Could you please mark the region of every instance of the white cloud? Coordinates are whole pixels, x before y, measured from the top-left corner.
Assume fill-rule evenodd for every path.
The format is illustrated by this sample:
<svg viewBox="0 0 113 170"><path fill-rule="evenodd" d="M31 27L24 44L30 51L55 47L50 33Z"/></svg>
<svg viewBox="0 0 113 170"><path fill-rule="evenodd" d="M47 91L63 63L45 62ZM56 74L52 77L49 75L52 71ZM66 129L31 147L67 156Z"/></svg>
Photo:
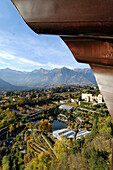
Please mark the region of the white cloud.
<svg viewBox="0 0 113 170"><path fill-rule="evenodd" d="M23 58L19 58L17 59L23 63L21 64L26 64L32 66L30 65L41 67L50 68L48 69L59 68L63 67L66 65L62 65L54 64L50 62L49 62L46 64L42 64L38 62L33 61ZM73 68L71 67L70 67L66 66L71 69Z"/></svg>
<svg viewBox="0 0 113 170"><path fill-rule="evenodd" d="M31 70L36 69L41 67L47 69L60 68L65 66L69 68L80 67L86 67L86 65L78 64L72 55L70 51L64 42L57 36L39 35L34 33L23 21L18 13L9 0L0 0L1 1L0 6L0 19L1 17L0 24L0 67L7 67L14 68L14 67L19 70Z"/></svg>
<svg viewBox="0 0 113 170"><path fill-rule="evenodd" d="M3 35L1 31L0 32L0 50L0 56L1 60L0 65L2 67L1 63L2 64L6 65L6 67L10 67L10 68L14 67L19 70L30 70L41 68L41 67L47 69L60 68L65 66L71 69L79 67L87 67L85 64L83 65L76 62L76 61L69 50L63 42L64 41L60 40L57 36L55 43L55 37L53 38L54 40L53 42L52 37L49 38L48 36L32 36L28 34L23 36L23 35L21 32L20 35L17 35L17 34L13 36L13 34L8 32L3 32Z"/></svg>
<svg viewBox="0 0 113 170"><path fill-rule="evenodd" d="M29 64L35 66L43 66L45 65L34 61L23 58L22 59L21 57L17 59L23 63Z"/></svg>
<svg viewBox="0 0 113 170"><path fill-rule="evenodd" d="M3 51L0 52L0 57L4 59L10 60L14 60L15 58L15 56L7 52Z"/></svg>

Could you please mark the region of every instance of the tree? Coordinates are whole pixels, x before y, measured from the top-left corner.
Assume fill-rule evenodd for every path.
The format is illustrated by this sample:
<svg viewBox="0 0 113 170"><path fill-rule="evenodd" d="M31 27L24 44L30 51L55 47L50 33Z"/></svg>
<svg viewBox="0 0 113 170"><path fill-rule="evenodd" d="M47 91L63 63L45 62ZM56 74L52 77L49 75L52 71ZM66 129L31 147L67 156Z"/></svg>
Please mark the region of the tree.
<svg viewBox="0 0 113 170"><path fill-rule="evenodd" d="M85 159L87 159L89 169L93 169L91 170L96 169L103 170L104 169L109 170L109 168L107 164L107 161L105 161L106 157L107 157L106 152L104 152L106 153L97 151L92 147L88 149L87 150L84 155Z"/></svg>
<svg viewBox="0 0 113 170"><path fill-rule="evenodd" d="M14 170L18 169L16 168L17 166L17 162L15 158L13 161L13 165L12 169Z"/></svg>
<svg viewBox="0 0 113 170"><path fill-rule="evenodd" d="M19 124L17 122L16 128L18 129L19 128Z"/></svg>
<svg viewBox="0 0 113 170"><path fill-rule="evenodd" d="M12 133L15 129L13 124L11 124L9 128L10 133Z"/></svg>
<svg viewBox="0 0 113 170"><path fill-rule="evenodd" d="M23 124L24 123L20 122L20 126L23 126Z"/></svg>
<svg viewBox="0 0 113 170"><path fill-rule="evenodd" d="M48 122L48 131L51 132L52 132L52 124Z"/></svg>
<svg viewBox="0 0 113 170"><path fill-rule="evenodd" d="M66 152L67 152L67 148L65 147L65 143L63 138L63 136L61 141L59 140L56 141L54 147L54 151L56 155L57 159L59 159L65 151Z"/></svg>
<svg viewBox="0 0 113 170"><path fill-rule="evenodd" d="M98 130L97 119L95 119L93 123L92 131L91 131L90 135L88 135L91 141L94 137L95 139L95 137L98 132Z"/></svg>
<svg viewBox="0 0 113 170"><path fill-rule="evenodd" d="M37 128L39 129L37 130L44 132L42 131L46 131L51 132L52 130L52 126L50 122L46 119L44 121L42 120L38 122L35 126Z"/></svg>
<svg viewBox="0 0 113 170"><path fill-rule="evenodd" d="M38 159L37 158L33 158L30 162L28 159L28 155L25 155L24 158L24 162L26 167L25 170L34 170L38 169Z"/></svg>
<svg viewBox="0 0 113 170"><path fill-rule="evenodd" d="M27 122L27 126L31 129L33 129L33 122L32 121L28 123Z"/></svg>
<svg viewBox="0 0 113 170"><path fill-rule="evenodd" d="M75 124L74 127L75 131L78 132L78 124Z"/></svg>
<svg viewBox="0 0 113 170"><path fill-rule="evenodd" d="M20 109L21 113L23 110L22 106Z"/></svg>
<svg viewBox="0 0 113 170"><path fill-rule="evenodd" d="M42 170L50 170L51 168L51 157L49 152L47 151L45 152L41 152L38 156L39 165L38 163L38 169L40 170L44 169Z"/></svg>
<svg viewBox="0 0 113 170"><path fill-rule="evenodd" d="M3 170L10 170L10 155L5 155L2 160L2 166Z"/></svg>

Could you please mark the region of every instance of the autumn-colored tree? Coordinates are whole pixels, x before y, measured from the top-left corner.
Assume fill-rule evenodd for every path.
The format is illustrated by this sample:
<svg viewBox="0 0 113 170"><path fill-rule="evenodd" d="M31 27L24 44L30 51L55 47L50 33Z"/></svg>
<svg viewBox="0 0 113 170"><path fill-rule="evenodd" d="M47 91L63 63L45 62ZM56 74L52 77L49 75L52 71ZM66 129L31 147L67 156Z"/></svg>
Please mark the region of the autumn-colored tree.
<svg viewBox="0 0 113 170"><path fill-rule="evenodd" d="M16 128L18 129L19 128L19 124L17 122Z"/></svg>
<svg viewBox="0 0 113 170"><path fill-rule="evenodd" d="M19 108L22 113L23 109L22 106L21 108Z"/></svg>
<svg viewBox="0 0 113 170"><path fill-rule="evenodd" d="M48 131L51 132L52 130L52 124L48 122Z"/></svg>
<svg viewBox="0 0 113 170"><path fill-rule="evenodd" d="M7 108L6 111L9 111L11 109Z"/></svg>
<svg viewBox="0 0 113 170"><path fill-rule="evenodd" d="M40 170L44 169L42 170L50 170L51 168L51 157L49 152L47 151L45 152L41 152L38 156L39 165L38 163L38 169Z"/></svg>
<svg viewBox="0 0 113 170"><path fill-rule="evenodd" d="M103 120L103 118L101 117L99 117L98 121L100 124Z"/></svg>
<svg viewBox="0 0 113 170"><path fill-rule="evenodd" d="M59 159L65 151L66 153L67 151L67 149L65 145L65 139L64 141L63 136L62 138L61 136L62 140L57 140L55 143L54 147L54 151L56 155L57 159Z"/></svg>
<svg viewBox="0 0 113 170"><path fill-rule="evenodd" d="M71 148L73 144L73 142L71 138L65 138L65 144L67 148Z"/></svg>
<svg viewBox="0 0 113 170"><path fill-rule="evenodd" d="M74 127L74 128L77 133L78 129L78 124L75 124Z"/></svg>
<svg viewBox="0 0 113 170"><path fill-rule="evenodd" d="M27 122L27 126L31 129L33 128L33 122L29 122L28 124Z"/></svg>
<svg viewBox="0 0 113 170"><path fill-rule="evenodd" d="M50 122L46 119L44 121L42 120L38 122L35 126L37 129L38 127L38 130L42 132L45 131L51 132L52 130L52 126Z"/></svg>
<svg viewBox="0 0 113 170"><path fill-rule="evenodd" d="M23 126L23 124L24 123L20 122L20 126Z"/></svg>
<svg viewBox="0 0 113 170"><path fill-rule="evenodd" d="M6 145L6 143L4 141L3 144L4 148Z"/></svg>
<svg viewBox="0 0 113 170"><path fill-rule="evenodd" d="M3 170L10 170L10 156L9 155L5 155L2 160L2 166Z"/></svg>
<svg viewBox="0 0 113 170"><path fill-rule="evenodd" d="M30 161L28 161L26 165L25 170L34 170L38 169L38 159L36 157L34 158ZM28 156L25 156L25 160L27 157Z"/></svg>
<svg viewBox="0 0 113 170"><path fill-rule="evenodd" d="M25 167L27 165L28 161L28 155L27 153L24 157L24 161Z"/></svg>
<svg viewBox="0 0 113 170"><path fill-rule="evenodd" d="M9 128L10 133L12 133L15 129L15 128L13 124L11 124Z"/></svg>

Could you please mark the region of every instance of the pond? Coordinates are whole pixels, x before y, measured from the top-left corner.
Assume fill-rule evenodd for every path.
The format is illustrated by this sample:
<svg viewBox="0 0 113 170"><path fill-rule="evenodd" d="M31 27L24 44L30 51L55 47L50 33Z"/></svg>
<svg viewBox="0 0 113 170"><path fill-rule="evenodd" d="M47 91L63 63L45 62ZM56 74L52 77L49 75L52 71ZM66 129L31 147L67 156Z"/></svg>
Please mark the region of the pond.
<svg viewBox="0 0 113 170"><path fill-rule="evenodd" d="M58 120L54 120L52 123L52 129L55 130L62 129L63 128L67 128L67 124ZM33 124L34 125L41 120L36 120L38 121L34 121Z"/></svg>
<svg viewBox="0 0 113 170"><path fill-rule="evenodd" d="M62 129L63 128L67 128L67 124L58 120L54 120L52 124L52 129L55 130Z"/></svg>

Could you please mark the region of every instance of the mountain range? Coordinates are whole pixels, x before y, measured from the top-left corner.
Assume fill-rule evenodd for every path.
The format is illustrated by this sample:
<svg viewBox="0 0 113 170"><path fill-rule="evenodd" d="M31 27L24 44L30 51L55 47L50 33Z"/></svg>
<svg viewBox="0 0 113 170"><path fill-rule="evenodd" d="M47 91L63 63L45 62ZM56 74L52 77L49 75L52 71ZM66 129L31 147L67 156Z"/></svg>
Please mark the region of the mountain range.
<svg viewBox="0 0 113 170"><path fill-rule="evenodd" d="M29 89L26 87L21 86L23 87L20 86L15 86L1 79L0 80L0 91L5 91L16 90Z"/></svg>
<svg viewBox="0 0 113 170"><path fill-rule="evenodd" d="M97 85L95 78L91 69L90 68L78 69L74 69L72 70L65 67L61 68L57 68L50 70L41 69L37 69L33 71L29 72L23 71L18 71L7 68L5 69L0 69L0 90L12 90L30 88L47 88L56 86L64 84L65 85L78 85L82 86L86 85L93 86Z"/></svg>

